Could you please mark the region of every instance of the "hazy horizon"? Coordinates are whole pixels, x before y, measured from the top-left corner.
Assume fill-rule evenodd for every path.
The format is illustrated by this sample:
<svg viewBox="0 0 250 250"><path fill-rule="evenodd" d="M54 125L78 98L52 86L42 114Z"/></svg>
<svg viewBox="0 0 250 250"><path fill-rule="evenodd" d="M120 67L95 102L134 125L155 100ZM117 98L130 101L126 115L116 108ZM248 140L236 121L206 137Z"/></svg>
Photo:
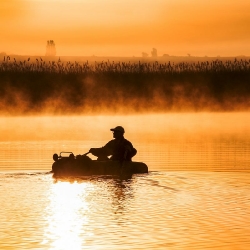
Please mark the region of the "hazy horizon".
<svg viewBox="0 0 250 250"><path fill-rule="evenodd" d="M216 56L210 55L212 56L203 55L205 56L199 55L190 55L186 54L186 55L165 54L159 55L156 57L149 55L147 57L143 57L142 55L133 56L127 55L122 56L118 55L97 55L99 54L91 55L86 55L82 54L76 55L63 55L47 56L43 54L42 55L36 54L33 55L29 54L19 54L9 53L9 54L1 50L0 55L0 60L4 60L4 57L8 56L11 58L8 60L14 60L14 56L16 60L19 57L26 59L31 58L41 58L51 60L56 59L54 60L59 60L59 58L104 58L108 60L113 58L130 59L137 58L141 59L157 61L157 59L166 59L166 61L169 61L169 59L179 58L183 61L187 61L182 58L188 59L195 58L205 58L203 59L209 58L213 59L214 58L222 59L224 58L228 58L232 59L237 58L246 58L246 59L250 58L250 55L243 55L245 54L237 55L232 55L222 56L218 55Z"/></svg>
<svg viewBox="0 0 250 250"><path fill-rule="evenodd" d="M194 0L190 1L180 0L175 1L155 0L142 1L138 0L115 1L111 0L101 1L57 0L50 1L46 0L2 0L0 4L0 30L3 35L0 42L0 53L37 56L45 55L47 40L55 40L57 56L100 56L139 57L144 52L151 56L152 48L156 48L159 56L166 54L178 56L185 56L189 54L193 56L226 57L231 56L250 55L250 36L249 32L250 18L250 1L242 0L229 2L225 0L219 2L214 0L198 2Z"/></svg>

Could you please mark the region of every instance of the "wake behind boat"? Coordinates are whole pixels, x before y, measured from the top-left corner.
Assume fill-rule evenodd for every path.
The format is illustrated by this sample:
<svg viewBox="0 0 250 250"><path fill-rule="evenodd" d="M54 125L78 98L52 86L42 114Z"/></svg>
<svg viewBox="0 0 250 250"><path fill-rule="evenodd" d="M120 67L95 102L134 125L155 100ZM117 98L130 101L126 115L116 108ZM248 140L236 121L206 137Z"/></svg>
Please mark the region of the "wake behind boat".
<svg viewBox="0 0 250 250"><path fill-rule="evenodd" d="M141 162L123 161L117 161L107 160L103 161L97 160L93 160L87 156L88 153L81 155L74 156L73 152L61 152L59 156L56 154L53 155L54 162L52 166L53 177L60 177L79 176L102 175L107 175L130 176L133 174L148 173L148 168L146 164Z"/></svg>

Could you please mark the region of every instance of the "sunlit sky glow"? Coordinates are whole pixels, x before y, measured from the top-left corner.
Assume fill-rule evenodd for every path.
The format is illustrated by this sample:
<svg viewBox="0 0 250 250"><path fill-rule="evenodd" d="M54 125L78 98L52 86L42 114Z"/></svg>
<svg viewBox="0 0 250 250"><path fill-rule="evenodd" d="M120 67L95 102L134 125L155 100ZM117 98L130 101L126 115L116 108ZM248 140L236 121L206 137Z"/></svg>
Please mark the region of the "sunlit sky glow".
<svg viewBox="0 0 250 250"><path fill-rule="evenodd" d="M150 54L152 48L157 48L159 55L167 54L174 55L180 55L215 56L219 55L224 56L250 55L250 0L206 0L202 1L196 0L81 0L0 0L0 29L1 33L0 46L0 53L5 52L9 54L36 55L45 55L46 41L52 39L56 42L57 55L116 56L141 56L142 51Z"/></svg>

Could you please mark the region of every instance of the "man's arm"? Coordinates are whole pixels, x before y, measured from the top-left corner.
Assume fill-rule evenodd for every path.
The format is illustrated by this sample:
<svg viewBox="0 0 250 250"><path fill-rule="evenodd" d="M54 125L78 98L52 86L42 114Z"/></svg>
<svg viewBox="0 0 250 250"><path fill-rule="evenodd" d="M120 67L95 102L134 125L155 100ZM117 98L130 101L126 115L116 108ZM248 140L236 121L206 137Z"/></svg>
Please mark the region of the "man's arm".
<svg viewBox="0 0 250 250"><path fill-rule="evenodd" d="M113 154L113 140L110 141L104 146L100 148L92 148L88 151L91 153L95 156L99 157L100 156L109 156Z"/></svg>

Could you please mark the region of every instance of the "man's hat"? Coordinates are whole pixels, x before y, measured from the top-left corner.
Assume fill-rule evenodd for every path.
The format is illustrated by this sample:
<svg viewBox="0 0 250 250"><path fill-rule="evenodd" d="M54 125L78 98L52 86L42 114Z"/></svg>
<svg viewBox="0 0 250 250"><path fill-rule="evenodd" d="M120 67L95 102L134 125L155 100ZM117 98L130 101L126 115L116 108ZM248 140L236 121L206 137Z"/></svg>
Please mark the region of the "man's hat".
<svg viewBox="0 0 250 250"><path fill-rule="evenodd" d="M109 129L112 131L118 131L124 133L125 133L125 131L123 127L122 126L118 126L114 128Z"/></svg>

